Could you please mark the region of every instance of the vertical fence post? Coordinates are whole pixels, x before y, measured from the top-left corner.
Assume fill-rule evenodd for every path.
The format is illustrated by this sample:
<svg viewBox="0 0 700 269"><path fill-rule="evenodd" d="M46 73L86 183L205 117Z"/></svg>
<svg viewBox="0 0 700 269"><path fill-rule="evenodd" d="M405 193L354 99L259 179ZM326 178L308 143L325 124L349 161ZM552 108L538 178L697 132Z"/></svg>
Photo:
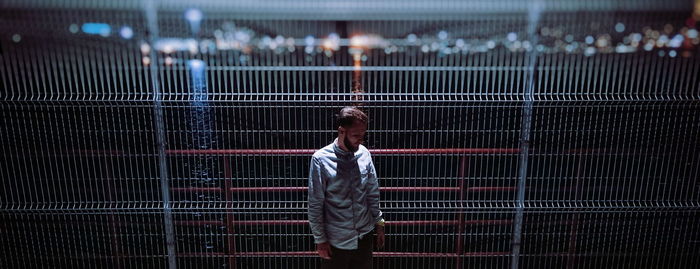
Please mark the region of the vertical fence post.
<svg viewBox="0 0 700 269"><path fill-rule="evenodd" d="M151 59L150 68L150 72L152 84L155 133L157 144L159 167L160 182L162 197L162 202L164 213L164 225L166 240L168 267L172 269L177 268L176 262L175 239L172 216L169 181L169 176L167 164L167 158L165 150L166 144L163 116L159 77L159 67L158 56L156 50L152 49L149 55ZM159 30L157 22L157 8L154 0L149 0L144 2L144 9L149 33L148 40L152 48L159 37Z"/></svg>
<svg viewBox="0 0 700 269"><path fill-rule="evenodd" d="M527 82L524 97L523 113L520 140L519 168L517 189L516 212L514 222L512 245L511 268L514 269L519 268L519 261L521 245L522 230L525 200L525 193L527 174L529 152L532 112L534 97L534 91L537 68L537 50L534 49L528 53L528 67ZM538 43L537 32L537 27L539 23L540 15L543 4L540 0L535 0L531 2L528 14L528 36L535 49Z"/></svg>
<svg viewBox="0 0 700 269"><path fill-rule="evenodd" d="M460 179L459 188L459 211L457 215L458 221L456 244L455 248L456 250L456 265L455 265L457 269L462 268L462 257L464 253L463 248L463 242L462 233L464 229L464 203L465 185L466 169L466 165L467 155L460 156L460 163L458 175Z"/></svg>
<svg viewBox="0 0 700 269"><path fill-rule="evenodd" d="M226 156L223 157L224 167L224 177L225 187L224 189L226 201L226 224L227 234L227 246L229 258L228 259L228 268L232 269L236 269L236 263L235 258L236 252L234 236L234 217L232 213L231 209L233 205L231 189L232 171L229 162L229 158Z"/></svg>

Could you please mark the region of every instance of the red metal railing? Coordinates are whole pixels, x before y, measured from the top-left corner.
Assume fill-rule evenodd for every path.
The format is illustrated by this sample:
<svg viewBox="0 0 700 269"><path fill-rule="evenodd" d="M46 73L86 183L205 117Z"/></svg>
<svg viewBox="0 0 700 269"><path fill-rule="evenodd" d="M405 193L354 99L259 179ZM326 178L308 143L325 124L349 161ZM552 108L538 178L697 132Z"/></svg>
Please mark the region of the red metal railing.
<svg viewBox="0 0 700 269"><path fill-rule="evenodd" d="M462 191L461 187L380 187L380 192L453 192ZM307 191L307 187L232 187L227 190L234 193L239 192L298 192ZM217 187L175 187L170 190L177 192L222 192L224 189ZM514 191L516 187L470 187L463 190L466 192L477 192L500 191Z"/></svg>
<svg viewBox="0 0 700 269"><path fill-rule="evenodd" d="M372 155L429 155L436 154L461 155L458 175L459 187L380 187L380 192L458 192L461 206L466 194L470 192L515 191L516 187L499 187L479 186L467 187L465 183L468 155L477 154L512 154L519 153L519 149L513 148L454 148L452 149L375 149L369 150ZM462 232L467 225L511 225L514 220L464 220L463 212L459 212L455 220L409 221L387 221L386 226L454 225L458 226L455 243L455 253L382 252L375 252L374 255L378 257L447 257L456 259L456 268L461 268L463 257L508 256L510 252L462 252ZM165 150L168 155L223 155L225 166L225 179L231 179L230 167L228 163L228 155L311 155L317 150L311 149L207 149L203 150L189 149L180 149L176 150ZM235 268L235 257L293 256L317 256L316 251L266 252L237 252L232 237L228 236L228 253L178 253L178 256L186 257L225 256L229 258L229 264L231 268ZM306 191L308 187L230 187L230 180L226 180L225 188L213 187L197 187L171 188L172 191L181 192L221 192L225 190L227 202L231 203L231 194L242 192L299 192ZM228 234L234 234L235 225L308 225L308 220L272 220L250 221L237 221L233 219L233 215L229 212L225 223L221 221L175 221L174 224L179 225L194 226L212 224L226 226Z"/></svg>
<svg viewBox="0 0 700 269"><path fill-rule="evenodd" d="M311 257L318 256L317 251L288 251L282 252L276 251L278 252L254 252L236 253L232 254L221 252L191 253L178 253L178 256L185 257L209 257L213 256L228 257L268 257L273 256L278 257L282 256L305 257ZM502 256L506 256L510 255L510 252L466 252L459 255L455 253L441 253L419 252L374 252L374 257L429 257L433 258L446 257L450 258L465 257L479 257Z"/></svg>
<svg viewBox="0 0 700 269"><path fill-rule="evenodd" d="M313 149L205 149L201 150L195 149L172 149L165 152L171 155L311 155L317 151ZM433 154L494 154L519 153L519 149L515 148L462 148L440 149L431 148L433 149L369 149L370 153L374 155L401 155L420 154L424 155Z"/></svg>

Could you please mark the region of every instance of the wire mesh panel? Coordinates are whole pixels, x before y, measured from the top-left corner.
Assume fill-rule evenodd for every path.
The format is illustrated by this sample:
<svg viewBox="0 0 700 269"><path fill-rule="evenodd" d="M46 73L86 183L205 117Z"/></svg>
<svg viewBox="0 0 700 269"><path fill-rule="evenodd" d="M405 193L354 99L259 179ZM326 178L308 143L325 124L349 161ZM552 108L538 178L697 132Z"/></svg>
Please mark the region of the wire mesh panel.
<svg viewBox="0 0 700 269"><path fill-rule="evenodd" d="M314 151L331 143L337 135L334 116L342 106L357 105L370 117L366 143L378 172L387 236L385 249L374 249L374 268L503 268L696 267L700 265L699 194L700 140L699 1L359 1L250 2L246 1L4 1L0 13L0 122L0 176L0 267L209 268L314 268L320 265L307 217L309 162Z"/></svg>
<svg viewBox="0 0 700 269"><path fill-rule="evenodd" d="M107 268L122 267L163 267L167 265L167 253L163 244L164 238L162 213L144 210L114 210L102 211L71 209L73 210L36 210L32 212L3 213L2 217L3 229L3 267L8 268L28 267L33 268L70 268L91 266Z"/></svg>

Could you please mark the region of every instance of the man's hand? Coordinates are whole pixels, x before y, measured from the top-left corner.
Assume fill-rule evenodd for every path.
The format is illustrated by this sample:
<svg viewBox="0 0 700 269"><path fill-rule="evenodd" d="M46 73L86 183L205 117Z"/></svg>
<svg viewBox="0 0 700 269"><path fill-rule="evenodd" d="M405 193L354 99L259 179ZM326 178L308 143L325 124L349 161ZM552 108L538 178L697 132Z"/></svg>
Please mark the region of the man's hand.
<svg viewBox="0 0 700 269"><path fill-rule="evenodd" d="M378 249L383 249L385 242L385 237L384 226L379 225L375 225L375 229L377 234L376 240L376 244Z"/></svg>
<svg viewBox="0 0 700 269"><path fill-rule="evenodd" d="M332 256L330 244L327 242L325 242L323 243L316 244L317 250L318 253L321 258L329 260L331 259L331 254Z"/></svg>

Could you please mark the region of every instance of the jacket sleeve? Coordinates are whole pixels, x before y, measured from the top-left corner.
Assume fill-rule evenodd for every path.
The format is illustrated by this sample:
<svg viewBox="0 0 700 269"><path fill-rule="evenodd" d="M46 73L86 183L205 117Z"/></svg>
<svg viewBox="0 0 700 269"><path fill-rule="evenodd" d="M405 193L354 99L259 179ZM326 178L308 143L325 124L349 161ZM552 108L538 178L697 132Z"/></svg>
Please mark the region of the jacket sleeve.
<svg viewBox="0 0 700 269"><path fill-rule="evenodd" d="M327 242L325 230L324 215L325 189L325 182L322 180L320 163L317 158L312 157L310 168L308 188L308 217L312 233L314 237L314 242L317 244Z"/></svg>
<svg viewBox="0 0 700 269"><path fill-rule="evenodd" d="M369 173L368 177L369 189L367 195L367 199L369 210L372 215L374 219L375 223L380 221L383 217L379 206L380 196L378 178L377 173L372 161L370 159L369 166Z"/></svg>

